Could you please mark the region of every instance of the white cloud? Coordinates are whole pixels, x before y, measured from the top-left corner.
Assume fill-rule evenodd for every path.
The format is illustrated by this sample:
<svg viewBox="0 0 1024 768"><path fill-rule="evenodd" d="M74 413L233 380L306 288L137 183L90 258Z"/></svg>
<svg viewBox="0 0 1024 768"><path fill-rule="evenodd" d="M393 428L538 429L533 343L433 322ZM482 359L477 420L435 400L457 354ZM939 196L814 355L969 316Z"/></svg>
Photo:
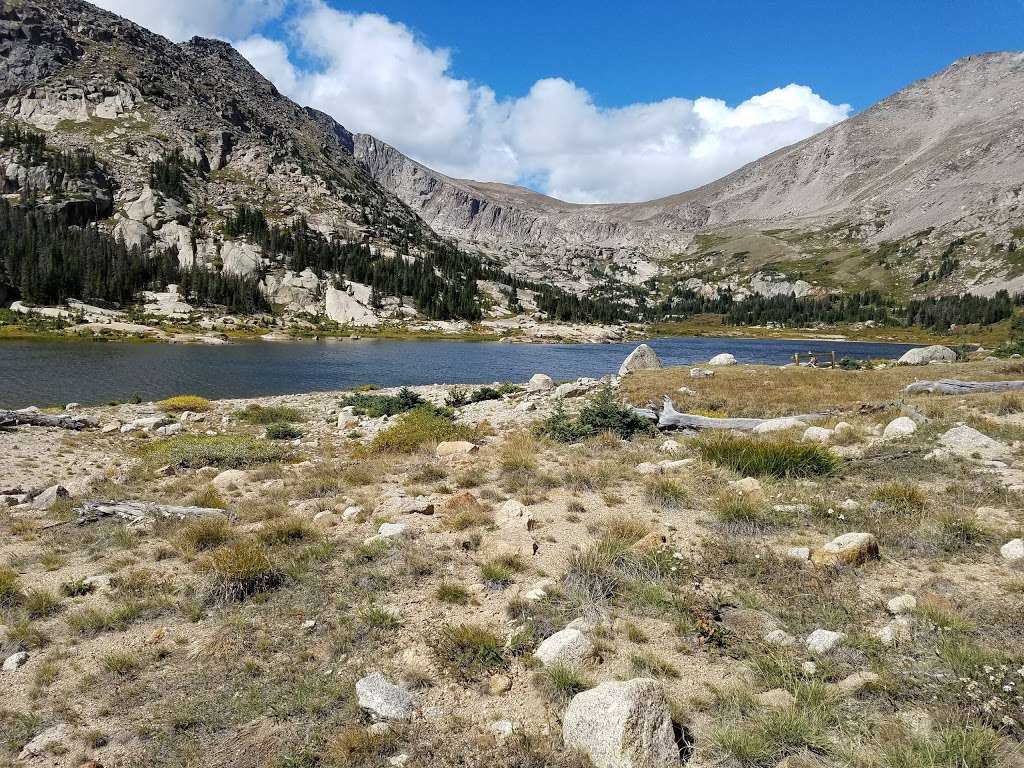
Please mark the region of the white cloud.
<svg viewBox="0 0 1024 768"><path fill-rule="evenodd" d="M123 16L174 41L182 41L197 35L209 37L232 38L245 36L265 22L279 17L285 10L286 0L92 0L99 6Z"/></svg>
<svg viewBox="0 0 1024 768"><path fill-rule="evenodd" d="M676 193L709 182L765 154L806 137L848 116L851 107L829 103L805 86L793 84L756 95L733 107L716 98L675 98L614 108L599 107L586 90L562 78L541 79L522 97L498 100L491 88L453 75L449 50L429 46L404 25L377 14L354 14L336 10L320 0L297 0L284 23L284 41L251 34L260 24L284 12L285 0L176 0L101 0L103 4L177 39L194 33L217 34L234 39L239 50L287 96L328 113L352 131L371 133L426 165L455 176L516 183L526 180L539 191L576 202L635 201Z"/></svg>

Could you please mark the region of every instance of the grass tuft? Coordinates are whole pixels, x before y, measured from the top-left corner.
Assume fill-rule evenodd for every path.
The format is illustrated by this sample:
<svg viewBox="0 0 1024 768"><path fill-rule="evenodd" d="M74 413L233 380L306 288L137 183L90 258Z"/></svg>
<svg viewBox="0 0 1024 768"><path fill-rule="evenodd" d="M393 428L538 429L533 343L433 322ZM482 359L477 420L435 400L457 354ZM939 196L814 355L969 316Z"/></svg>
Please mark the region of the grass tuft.
<svg viewBox="0 0 1024 768"><path fill-rule="evenodd" d="M751 437L721 433L703 436L692 444L703 459L734 470L742 475L778 478L804 478L837 473L842 461L826 447L817 444L780 440L764 440Z"/></svg>

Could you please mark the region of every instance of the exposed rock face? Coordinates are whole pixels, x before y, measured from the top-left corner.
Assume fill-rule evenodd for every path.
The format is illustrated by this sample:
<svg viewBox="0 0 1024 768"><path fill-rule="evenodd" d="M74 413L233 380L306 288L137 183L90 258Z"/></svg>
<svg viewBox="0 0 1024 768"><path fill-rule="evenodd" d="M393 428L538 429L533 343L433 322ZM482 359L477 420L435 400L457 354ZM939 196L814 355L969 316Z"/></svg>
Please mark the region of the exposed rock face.
<svg viewBox="0 0 1024 768"><path fill-rule="evenodd" d="M675 741L669 707L660 685L653 679L638 678L625 682L607 682L574 697L566 710L563 722L563 739L567 747L578 749L587 754L595 768L674 768L680 764L680 752Z"/></svg>
<svg viewBox="0 0 1024 768"><path fill-rule="evenodd" d="M997 229L1005 239L1024 202L1024 155L1018 150L1024 128L1019 106L1024 88L1024 53L997 53L965 57L931 77L912 84L853 117L803 141L770 154L707 186L647 203L583 205L565 203L518 187L453 179L422 166L372 136L355 136L355 155L382 185L396 194L439 232L501 250L510 247L529 251L543 246L560 254L642 253L645 259L683 251L697 234L740 225L759 231L773 226L812 230L836 224L849 224L852 233L870 243L899 239L935 226L935 248L947 244L954 234L980 228ZM785 285L759 276L750 282L752 291L770 294L807 292L811 286L801 281Z"/></svg>

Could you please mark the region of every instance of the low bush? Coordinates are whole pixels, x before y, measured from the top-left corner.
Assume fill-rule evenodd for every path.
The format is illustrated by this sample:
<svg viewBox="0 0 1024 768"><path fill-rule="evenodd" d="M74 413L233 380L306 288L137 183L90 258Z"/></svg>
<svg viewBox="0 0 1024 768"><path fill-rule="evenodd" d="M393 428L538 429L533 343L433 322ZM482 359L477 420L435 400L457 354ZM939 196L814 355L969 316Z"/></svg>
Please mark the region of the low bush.
<svg viewBox="0 0 1024 768"><path fill-rule="evenodd" d="M426 444L446 441L470 439L474 434L472 429L464 425L456 423L450 414L432 408L420 407L409 411L395 424L378 434L371 443L371 450L378 452L393 453L409 453Z"/></svg>
<svg viewBox="0 0 1024 768"><path fill-rule="evenodd" d="M763 440L758 438L721 433L704 436L692 444L703 459L731 469L743 475L779 478L803 478L837 473L842 461L826 447L812 443L805 443L783 440Z"/></svg>
<svg viewBox="0 0 1024 768"><path fill-rule="evenodd" d="M432 650L437 660L453 674L464 679L477 679L485 673L504 668L508 665L504 641L495 633L479 625L466 623L443 627L430 641Z"/></svg>
<svg viewBox="0 0 1024 768"><path fill-rule="evenodd" d="M212 552L206 565L213 577L213 594L223 600L239 600L258 593L273 590L282 583L283 576L273 563L266 550L256 542L244 541L233 545L222 546Z"/></svg>
<svg viewBox="0 0 1024 768"><path fill-rule="evenodd" d="M265 431L266 438L272 440L291 440L303 437L304 433L302 429L294 424L284 423L273 423L266 426Z"/></svg>
<svg viewBox="0 0 1024 768"><path fill-rule="evenodd" d="M340 401L340 407L352 407L355 414L373 417L392 416L404 413L425 404L425 400L418 394L407 388L402 388L395 396L380 395L357 392L349 395Z"/></svg>
<svg viewBox="0 0 1024 768"><path fill-rule="evenodd" d="M248 424L257 425L267 425L281 423L296 423L306 421L306 415L300 409L283 406L261 406L257 404L251 404L245 408L235 411L233 415L238 420Z"/></svg>
<svg viewBox="0 0 1024 768"><path fill-rule="evenodd" d="M199 468L207 466L222 468L244 468L281 460L286 454L284 447L246 435L176 435L169 438L157 441L141 449L140 454L143 459L154 465L168 465L185 468Z"/></svg>
<svg viewBox="0 0 1024 768"><path fill-rule="evenodd" d="M230 522L225 518L218 517L194 518L179 528L174 538L174 542L179 550L186 554L190 554L213 549L226 543L233 537L233 533Z"/></svg>
<svg viewBox="0 0 1024 768"><path fill-rule="evenodd" d="M156 403L157 408L164 412L171 413L182 413L187 411L198 412L204 412L209 410L211 406L211 402L207 399L199 396L191 395L180 395L161 400Z"/></svg>
<svg viewBox="0 0 1024 768"><path fill-rule="evenodd" d="M636 413L630 408L617 403L612 387L606 385L600 389L592 399L587 402L576 416L570 416L565 410L561 401L556 406L555 412L542 423L539 428L540 433L560 442L573 443L607 432L613 433L622 439L630 439L635 435L653 434L655 429L651 422Z"/></svg>

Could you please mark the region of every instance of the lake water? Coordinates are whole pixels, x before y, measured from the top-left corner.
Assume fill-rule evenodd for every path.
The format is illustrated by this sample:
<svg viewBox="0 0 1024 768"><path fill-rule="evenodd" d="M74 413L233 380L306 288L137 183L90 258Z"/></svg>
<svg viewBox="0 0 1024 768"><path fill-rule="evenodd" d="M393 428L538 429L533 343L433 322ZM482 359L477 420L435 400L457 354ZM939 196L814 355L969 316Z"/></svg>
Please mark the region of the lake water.
<svg viewBox="0 0 1024 768"><path fill-rule="evenodd" d="M640 342L605 345L549 344L443 341L345 340L274 342L260 340L223 346L25 341L0 341L0 408L58 405L73 401L89 404L125 401L137 393L145 401L188 392L212 398L245 397L343 389L365 384L388 386L448 383L520 382L541 371L558 380L615 373L624 357ZM913 345L852 342L823 342L686 337L657 339L649 342L666 365L698 364L721 352L732 352L740 363L783 364L796 352L835 350L840 358L896 358Z"/></svg>

